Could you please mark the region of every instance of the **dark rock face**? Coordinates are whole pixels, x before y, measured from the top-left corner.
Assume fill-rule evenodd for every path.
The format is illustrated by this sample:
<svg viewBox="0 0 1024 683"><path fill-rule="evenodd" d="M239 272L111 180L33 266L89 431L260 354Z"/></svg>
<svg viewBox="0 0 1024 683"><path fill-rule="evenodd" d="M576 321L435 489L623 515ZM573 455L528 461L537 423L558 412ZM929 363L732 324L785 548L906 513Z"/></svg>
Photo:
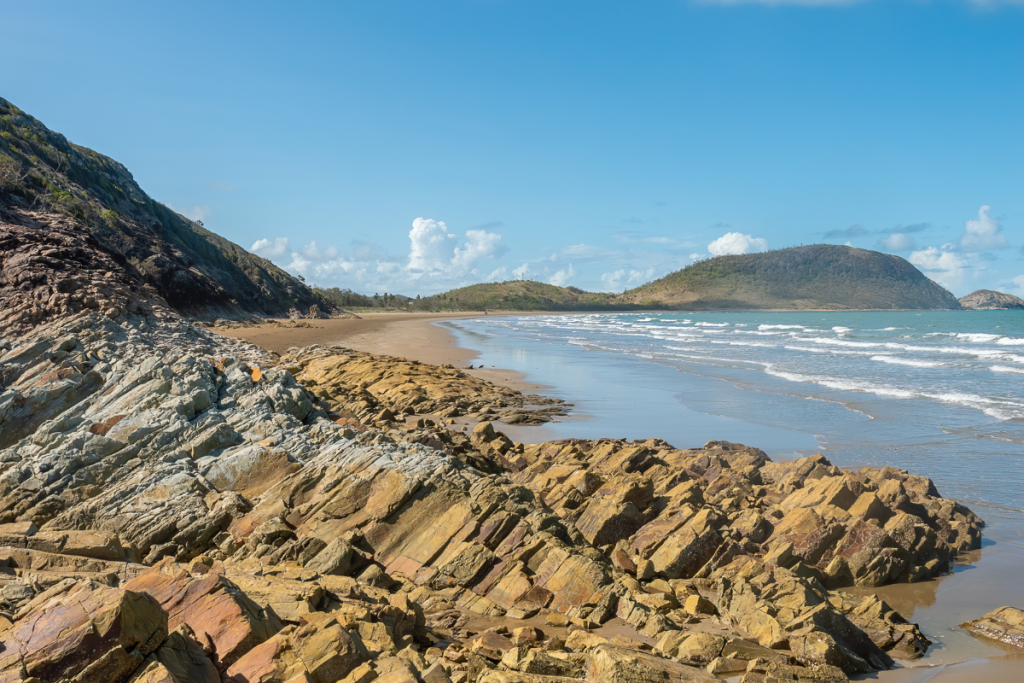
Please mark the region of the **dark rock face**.
<svg viewBox="0 0 1024 683"><path fill-rule="evenodd" d="M27 331L53 317L70 315L86 310L96 311L111 319L139 313L155 313L168 308L157 293L127 268L124 258L106 249L89 234L81 231L74 220L64 216L35 213L10 213L0 207L0 328L13 332Z"/></svg>
<svg viewBox="0 0 1024 683"><path fill-rule="evenodd" d="M7 209L7 222L42 226L61 225L88 241L98 243L178 311L207 318L232 317L244 314L284 316L290 308L331 307L315 297L305 284L262 258L254 255L148 197L123 165L90 149L73 144L0 97L0 183L0 209Z"/></svg>
<svg viewBox="0 0 1024 683"><path fill-rule="evenodd" d="M991 290L978 290L958 299L963 309L972 310L1024 310L1024 299L1008 294Z"/></svg>

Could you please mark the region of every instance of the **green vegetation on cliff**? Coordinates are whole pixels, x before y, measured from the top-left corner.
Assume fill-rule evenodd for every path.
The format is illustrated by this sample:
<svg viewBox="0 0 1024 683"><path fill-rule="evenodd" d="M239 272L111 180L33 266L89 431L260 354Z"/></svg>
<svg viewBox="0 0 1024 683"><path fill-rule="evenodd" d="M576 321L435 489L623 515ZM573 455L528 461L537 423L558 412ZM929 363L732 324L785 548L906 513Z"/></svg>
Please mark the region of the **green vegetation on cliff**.
<svg viewBox="0 0 1024 683"><path fill-rule="evenodd" d="M104 247L125 258L126 266L155 288L171 306L183 312L203 315L248 313L282 315L292 308L306 309L319 302L307 286L272 263L205 229L200 222L189 220L149 197L120 162L73 143L0 97L0 207L35 224L46 225L48 216L60 215L70 217Z"/></svg>
<svg viewBox="0 0 1024 683"><path fill-rule="evenodd" d="M562 287L529 280L516 280L507 282L482 283L452 290L416 301L415 306L433 310L442 309L476 311L487 310L550 311L627 310L640 308L628 303L617 301L614 294L588 292L574 287Z"/></svg>
<svg viewBox="0 0 1024 683"><path fill-rule="evenodd" d="M844 246L830 245L809 245L753 254L720 256L702 261L620 295L616 301L644 306L688 310L752 309L957 309L961 306L952 294L928 278L907 261L897 256Z"/></svg>

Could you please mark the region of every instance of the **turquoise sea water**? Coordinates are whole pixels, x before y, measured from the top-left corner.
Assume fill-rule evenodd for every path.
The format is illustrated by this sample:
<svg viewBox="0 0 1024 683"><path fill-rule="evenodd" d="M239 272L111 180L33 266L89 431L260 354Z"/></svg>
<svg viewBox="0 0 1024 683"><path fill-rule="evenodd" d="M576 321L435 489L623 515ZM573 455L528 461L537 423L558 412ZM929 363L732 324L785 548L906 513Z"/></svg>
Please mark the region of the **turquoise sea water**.
<svg viewBox="0 0 1024 683"><path fill-rule="evenodd" d="M995 647L978 645L955 625L1006 603L1024 607L1024 405L1024 312L1014 311L938 312L634 313L488 317L442 323L458 335L461 345L481 352L479 363L521 372L527 380L551 387L545 393L573 402L578 416L540 428L537 440L571 437L663 438L677 447L694 447L714 438L757 446L776 459L821 452L838 466L894 466L931 477L944 496L958 498L974 508L988 522L983 552L960 565L953 576L889 595L938 642L926 663L1000 654Z"/></svg>

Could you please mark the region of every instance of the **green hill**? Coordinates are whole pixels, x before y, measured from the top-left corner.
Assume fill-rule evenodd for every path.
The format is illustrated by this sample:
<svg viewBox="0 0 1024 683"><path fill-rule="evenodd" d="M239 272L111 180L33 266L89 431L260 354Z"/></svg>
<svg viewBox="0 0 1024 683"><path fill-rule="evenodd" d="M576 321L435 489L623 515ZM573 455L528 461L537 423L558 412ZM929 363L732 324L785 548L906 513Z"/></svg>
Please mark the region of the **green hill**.
<svg viewBox="0 0 1024 683"><path fill-rule="evenodd" d="M754 309L960 309L959 302L951 293L929 279L910 263L900 257L867 250L835 245L810 245L754 254L720 256L699 262L620 295L616 301L643 306L689 310Z"/></svg>
<svg viewBox="0 0 1024 683"><path fill-rule="evenodd" d="M476 311L485 310L542 311L625 310L637 309L639 306L617 301L613 294L587 292L576 287L562 287L529 280L517 280L502 282L477 284L452 290L416 301L416 306L420 308Z"/></svg>
<svg viewBox="0 0 1024 683"><path fill-rule="evenodd" d="M304 310L320 302L306 285L272 263L219 236L152 199L140 188L127 169L117 161L71 142L0 97L0 206L9 213L45 227L48 218L73 218L77 228L89 233L104 247L126 259L126 267L155 288L171 306L184 313L207 316L248 313L283 316L292 307Z"/></svg>

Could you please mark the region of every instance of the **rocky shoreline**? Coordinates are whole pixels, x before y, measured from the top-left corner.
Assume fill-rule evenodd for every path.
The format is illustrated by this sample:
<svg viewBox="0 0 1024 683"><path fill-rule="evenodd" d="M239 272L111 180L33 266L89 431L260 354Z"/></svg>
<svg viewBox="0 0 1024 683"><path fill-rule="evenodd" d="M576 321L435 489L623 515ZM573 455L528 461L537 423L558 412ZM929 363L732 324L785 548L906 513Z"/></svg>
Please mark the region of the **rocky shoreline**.
<svg viewBox="0 0 1024 683"><path fill-rule="evenodd" d="M741 674L748 683L779 680L838 681L920 656L930 643L921 631L877 598L852 596L840 588L920 580L946 572L955 554L979 547L983 524L968 508L940 497L929 479L890 469L843 472L818 455L782 465L758 450L725 442L680 451L661 441L567 440L529 446L513 442L485 420L470 434L445 428L446 415L546 417L563 408L484 382L456 370L333 348L308 348L278 358L254 346L218 336L169 312L114 316L86 309L1 342L0 449L0 668L0 681L473 681L689 681Z"/></svg>

